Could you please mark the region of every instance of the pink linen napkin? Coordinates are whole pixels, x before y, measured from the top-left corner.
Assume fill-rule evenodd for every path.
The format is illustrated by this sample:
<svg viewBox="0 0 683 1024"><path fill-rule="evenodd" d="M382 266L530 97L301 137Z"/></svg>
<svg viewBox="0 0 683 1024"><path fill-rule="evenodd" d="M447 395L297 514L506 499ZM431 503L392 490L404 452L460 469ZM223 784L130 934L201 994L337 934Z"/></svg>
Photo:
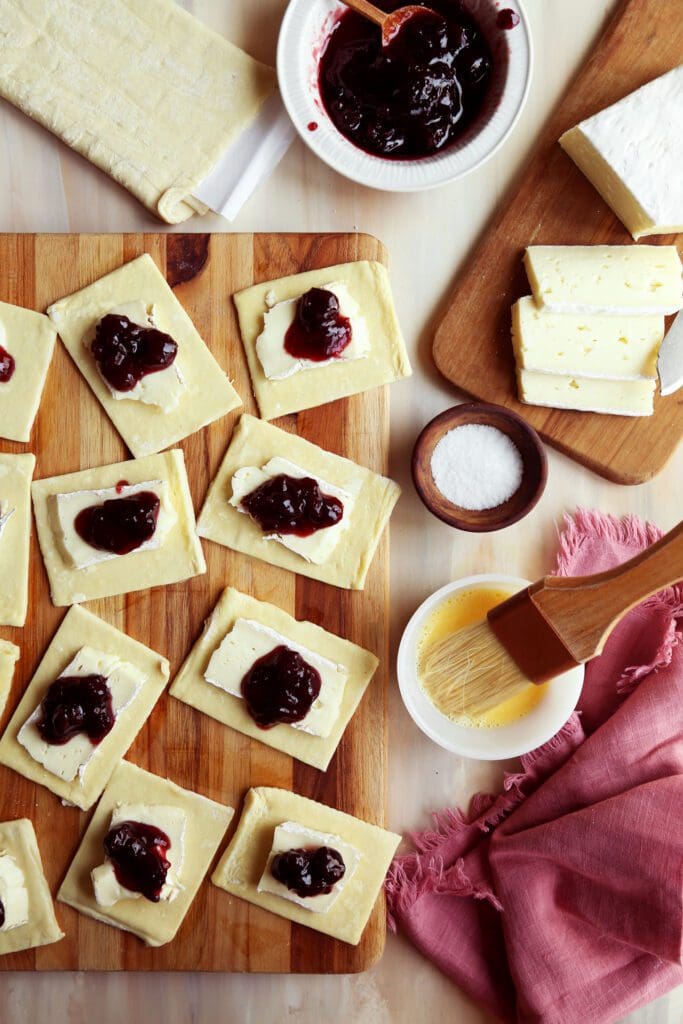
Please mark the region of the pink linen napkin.
<svg viewBox="0 0 683 1024"><path fill-rule="evenodd" d="M434 830L411 835L416 851L395 859L386 882L390 927L400 927L416 945L471 996L504 1021L540 1024L609 1024L683 982L683 643L683 588L675 586L633 609L612 635L602 656L589 664L578 710L552 740L522 759L522 771L506 776L502 795L475 795L468 815L457 809L436 814ZM555 572L563 576L597 573L626 560L660 537L660 530L633 517L621 520L581 509L565 523Z"/></svg>

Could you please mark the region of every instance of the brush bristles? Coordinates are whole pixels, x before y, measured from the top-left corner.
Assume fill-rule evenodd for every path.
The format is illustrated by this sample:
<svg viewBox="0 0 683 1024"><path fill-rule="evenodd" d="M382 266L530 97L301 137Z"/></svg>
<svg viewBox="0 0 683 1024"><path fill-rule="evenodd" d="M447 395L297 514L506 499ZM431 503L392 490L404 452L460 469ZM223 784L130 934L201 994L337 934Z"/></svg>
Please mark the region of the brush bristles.
<svg viewBox="0 0 683 1024"><path fill-rule="evenodd" d="M420 666L420 674L424 688L437 708L447 715L476 717L512 698L531 684L492 632L487 621L460 629L428 650Z"/></svg>

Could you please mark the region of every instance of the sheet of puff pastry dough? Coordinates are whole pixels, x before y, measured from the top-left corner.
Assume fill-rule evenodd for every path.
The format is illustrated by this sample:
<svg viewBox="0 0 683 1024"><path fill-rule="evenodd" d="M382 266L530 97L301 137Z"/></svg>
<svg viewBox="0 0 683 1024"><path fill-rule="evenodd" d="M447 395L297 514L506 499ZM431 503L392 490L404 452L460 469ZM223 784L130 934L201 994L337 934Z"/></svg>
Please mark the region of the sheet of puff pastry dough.
<svg viewBox="0 0 683 1024"><path fill-rule="evenodd" d="M149 254L144 254L77 292L56 302L47 311L70 354L134 457L150 455L167 448L241 405L241 399L197 331L188 315ZM172 336L179 346L174 364L183 376L185 386L178 405L166 413L157 406L137 400L115 398L100 375L90 349L97 321L110 311L140 300L155 307L155 319L161 329Z"/></svg>
<svg viewBox="0 0 683 1024"><path fill-rule="evenodd" d="M20 656L20 649L12 643L6 640L0 639L0 719L4 713L11 690L11 686L16 664Z"/></svg>
<svg viewBox="0 0 683 1024"><path fill-rule="evenodd" d="M171 695L246 735L321 770L326 770L343 734L359 703L378 665L378 659L368 651L309 622L297 620L276 606L256 599L229 587L224 591L205 625L202 633L180 670L170 689ZM315 736L284 724L265 730L258 727L246 709L244 701L207 682L204 675L212 655L239 618L257 622L336 664L343 666L348 672L339 715L328 737Z"/></svg>
<svg viewBox="0 0 683 1024"><path fill-rule="evenodd" d="M20 307L0 302L0 345L15 359L15 369L10 381L0 384L0 437L23 443L28 442L38 409L54 349L57 333L49 318L42 314Z"/></svg>
<svg viewBox="0 0 683 1024"><path fill-rule="evenodd" d="M217 475L210 488L198 521L198 532L200 536L286 569L346 589L362 590L377 545L401 492L399 486L392 481L349 460L328 452L306 440L246 414L240 419ZM356 495L348 523L330 557L323 564L314 564L275 541L265 539L260 527L248 516L229 504L232 478L237 469L247 466L262 466L275 456L283 457L307 472Z"/></svg>
<svg viewBox="0 0 683 1024"><path fill-rule="evenodd" d="M32 489L34 510L40 546L49 580L53 603L59 607L179 582L204 573L206 566L195 526L195 519L182 450L174 451L34 482ZM166 493L176 515L176 520L160 547L116 557L81 569L73 568L66 563L56 542L50 512L49 496L77 491L112 488L122 479L131 484L160 480L166 482Z"/></svg>
<svg viewBox="0 0 683 1024"><path fill-rule="evenodd" d="M169 663L165 658L80 606L74 606L68 611L45 653L0 741L0 762L25 777L49 789L64 801L86 811L98 799L117 765L124 756L153 709L169 679ZM20 729L42 701L49 687L59 676L84 646L118 657L138 669L145 677L140 690L132 701L119 711L114 727L97 746L84 771L71 781L67 781L50 772L34 759L17 739Z"/></svg>
<svg viewBox="0 0 683 1024"><path fill-rule="evenodd" d="M57 899L91 917L136 935L148 945L156 947L168 943L175 937L206 874L234 814L234 810L124 761L117 768L98 805L57 895ZM112 812L117 805L131 803L131 793L137 803L166 805L180 808L186 815L184 856L179 878L183 889L173 901L153 903L143 898L122 900L110 908L100 907L95 901L90 872L104 861L103 841L109 829Z"/></svg>
<svg viewBox="0 0 683 1024"><path fill-rule="evenodd" d="M42 862L33 825L29 819L20 819L0 824L0 852L8 852L24 875L29 901L29 921L24 925L0 933L0 955L16 952L50 944L62 939L64 935L56 918L51 894L44 874Z"/></svg>
<svg viewBox="0 0 683 1024"><path fill-rule="evenodd" d="M0 517L9 516L0 527L0 579L2 583L0 590L0 625L21 627L25 624L28 607L28 589L31 519L30 488L36 461L33 454L0 454Z"/></svg>
<svg viewBox="0 0 683 1024"><path fill-rule="evenodd" d="M262 417L267 420L314 407L410 376L412 371L396 313L387 267L377 262L361 261L334 266L262 283L235 294L234 298L255 396ZM268 309L265 296L277 303L296 298L315 287L321 288L334 282L341 282L346 285L366 324L370 342L370 352L364 357L346 361L340 360L314 368L302 370L280 380L269 379L265 374L256 350L256 342L263 329L264 315Z"/></svg>
<svg viewBox="0 0 683 1024"><path fill-rule="evenodd" d="M212 877L214 884L232 894L279 915L353 945L358 944L380 891L393 856L401 840L400 836L340 811L283 789L260 787L248 791L238 827ZM359 864L331 908L326 913L313 913L305 908L276 895L256 890L270 854L275 827L287 821L292 821L311 829L338 836L361 853Z"/></svg>
<svg viewBox="0 0 683 1024"><path fill-rule="evenodd" d="M275 71L256 61L169 0L3 0L0 40L0 94L124 186L157 216L169 223L181 223L196 212L205 213L208 208L191 196L195 187L213 168L224 151L251 122L275 87Z"/></svg>

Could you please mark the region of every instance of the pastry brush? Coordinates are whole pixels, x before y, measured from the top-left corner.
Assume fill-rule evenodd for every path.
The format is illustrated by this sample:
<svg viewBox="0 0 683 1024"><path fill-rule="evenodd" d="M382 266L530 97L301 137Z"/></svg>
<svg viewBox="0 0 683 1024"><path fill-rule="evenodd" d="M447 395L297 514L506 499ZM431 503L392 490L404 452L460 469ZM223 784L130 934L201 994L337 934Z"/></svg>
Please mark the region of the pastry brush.
<svg viewBox="0 0 683 1024"><path fill-rule="evenodd" d="M545 577L492 609L484 621L457 631L433 647L425 656L420 673L425 689L443 713L477 716L514 696L531 683L542 684L600 655L611 632L628 611L651 595L683 579L683 526L682 522L660 540L624 564L601 574L582 577Z"/></svg>

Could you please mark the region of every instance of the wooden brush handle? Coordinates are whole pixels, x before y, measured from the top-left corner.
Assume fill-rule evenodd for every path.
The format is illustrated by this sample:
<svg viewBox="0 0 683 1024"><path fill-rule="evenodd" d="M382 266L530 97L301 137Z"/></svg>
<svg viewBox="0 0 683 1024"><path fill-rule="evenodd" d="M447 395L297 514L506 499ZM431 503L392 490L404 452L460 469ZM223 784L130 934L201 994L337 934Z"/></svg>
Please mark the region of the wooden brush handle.
<svg viewBox="0 0 683 1024"><path fill-rule="evenodd" d="M390 15L366 0L344 0L344 4L381 27Z"/></svg>
<svg viewBox="0 0 683 1024"><path fill-rule="evenodd" d="M683 521L661 539L627 562L606 572L586 577L548 577L531 586L528 591L532 601L540 612L550 623L577 663L582 663L601 653L608 636L626 613L648 597L683 579Z"/></svg>

